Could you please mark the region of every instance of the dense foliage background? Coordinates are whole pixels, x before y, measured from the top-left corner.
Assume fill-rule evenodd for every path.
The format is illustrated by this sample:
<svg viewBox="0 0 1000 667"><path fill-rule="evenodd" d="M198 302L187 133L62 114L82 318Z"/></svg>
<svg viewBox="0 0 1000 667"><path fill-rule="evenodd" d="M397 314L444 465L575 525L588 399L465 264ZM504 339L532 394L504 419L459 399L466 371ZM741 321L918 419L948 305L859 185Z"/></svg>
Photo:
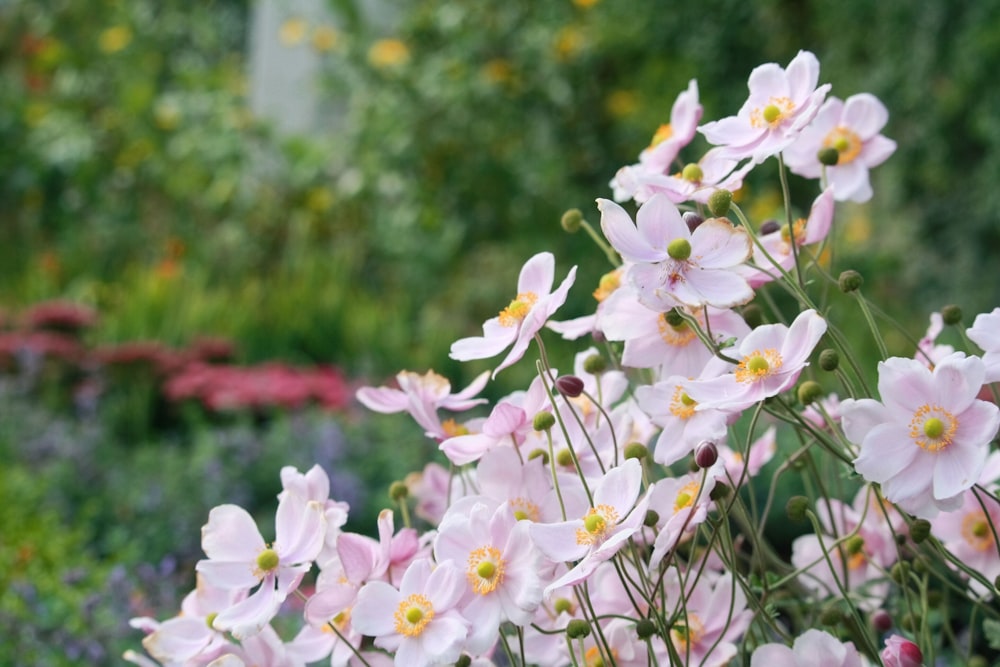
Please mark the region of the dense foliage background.
<svg viewBox="0 0 1000 667"><path fill-rule="evenodd" d="M698 78L706 120L734 114L744 99L748 72L760 62L787 63L800 48L815 52L840 98L867 90L882 99L892 114L885 134L900 144L896 156L875 172L876 199L867 206L842 206L837 216L869 293L912 331L922 332L928 313L954 301L971 314L1000 304L1000 282L992 278L992 253L999 247L1000 85L993 70L1000 57L999 4L764 0L758 2L638 3L621 0L331 2L332 21L317 25L290 14L281 34L289 49L315 49L323 58L329 115L309 136L280 136L248 111L247 36L252 4L242 0L12 1L0 4L0 231L0 327L17 328L19 314L36 302L60 297L93 307L101 319L85 335L89 347L147 339L181 347L204 335L227 337L242 363L335 364L358 383L380 384L397 370L434 368L461 387L488 363L459 366L446 357L451 340L472 334L507 302L522 261L543 248L556 253L560 274L580 263L579 283L561 315L582 315L592 306L589 291L606 268L585 235L567 236L558 225L562 211L577 206L596 224L594 198L611 196L607 183L619 166L633 162L690 78ZM28 637L12 651L48 664L110 661L135 640L121 619L172 604L93 595L162 579L165 597L176 588L176 562L198 558L198 529L212 504L270 498L283 463L307 467L314 460L351 473L361 518L378 512L382 487L428 456L406 449L408 422L374 427L349 408L334 414L312 410L160 421L122 434L110 398L83 416L73 400L43 404L43 381L15 365L1 368L0 469L0 589L16 592L0 605L2 635ZM770 217L780 206L773 172L764 167L747 186L756 221ZM513 369L488 389L498 396L523 384L525 369Z"/></svg>

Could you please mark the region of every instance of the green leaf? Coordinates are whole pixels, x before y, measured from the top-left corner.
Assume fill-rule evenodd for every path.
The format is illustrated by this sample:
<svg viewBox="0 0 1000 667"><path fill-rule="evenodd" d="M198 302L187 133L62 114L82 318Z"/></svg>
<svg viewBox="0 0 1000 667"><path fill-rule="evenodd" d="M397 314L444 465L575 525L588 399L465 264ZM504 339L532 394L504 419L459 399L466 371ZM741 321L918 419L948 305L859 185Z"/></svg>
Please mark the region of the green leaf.
<svg viewBox="0 0 1000 667"><path fill-rule="evenodd" d="M984 619L983 624L983 632L990 648L997 650L1000 650L1000 621L992 619Z"/></svg>

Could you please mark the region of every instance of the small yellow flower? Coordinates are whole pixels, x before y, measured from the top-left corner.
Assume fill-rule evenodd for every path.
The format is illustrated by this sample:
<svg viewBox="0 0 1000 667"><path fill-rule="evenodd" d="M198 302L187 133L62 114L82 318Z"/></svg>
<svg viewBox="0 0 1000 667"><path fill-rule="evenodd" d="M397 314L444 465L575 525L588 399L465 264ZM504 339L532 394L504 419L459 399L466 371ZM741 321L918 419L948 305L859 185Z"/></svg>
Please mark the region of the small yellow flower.
<svg viewBox="0 0 1000 667"><path fill-rule="evenodd" d="M313 212L319 214L327 212L332 208L334 201L334 196L330 189L322 186L318 186L311 189L306 193L305 204L308 209Z"/></svg>
<svg viewBox="0 0 1000 667"><path fill-rule="evenodd" d="M298 17L293 17L284 21L279 30L279 39L284 46L291 47L296 45L302 42L306 35L307 25L303 19Z"/></svg>
<svg viewBox="0 0 1000 667"><path fill-rule="evenodd" d="M565 26L557 32L554 39L553 46L557 59L564 62L574 59L583 49L585 44L584 34L580 29L574 26Z"/></svg>
<svg viewBox="0 0 1000 667"><path fill-rule="evenodd" d="M131 29L126 26L118 25L106 29L99 35L99 47L101 51L107 54L111 54L116 53L126 48L132 40L133 35Z"/></svg>
<svg viewBox="0 0 1000 667"><path fill-rule="evenodd" d="M411 56L408 48L405 43L398 39L390 38L377 40L371 47L368 52L368 59L371 65L380 69L398 66L407 62Z"/></svg>
<svg viewBox="0 0 1000 667"><path fill-rule="evenodd" d="M338 32L334 27L327 25L320 25L315 28L312 33L311 42L314 49L320 52L327 52L333 49L338 45L340 36Z"/></svg>
<svg viewBox="0 0 1000 667"><path fill-rule="evenodd" d="M482 73L485 79L491 83L496 84L501 84L509 82L512 77L512 68L510 63L506 59L500 58L496 58L490 60L483 65L482 69Z"/></svg>
<svg viewBox="0 0 1000 667"><path fill-rule="evenodd" d="M611 115L619 118L633 114L638 107L638 102L635 92L628 90L616 90L609 95L605 102L606 108Z"/></svg>
<svg viewBox="0 0 1000 667"><path fill-rule="evenodd" d="M600 0L572 0L573 4L579 8L588 9L596 5Z"/></svg>

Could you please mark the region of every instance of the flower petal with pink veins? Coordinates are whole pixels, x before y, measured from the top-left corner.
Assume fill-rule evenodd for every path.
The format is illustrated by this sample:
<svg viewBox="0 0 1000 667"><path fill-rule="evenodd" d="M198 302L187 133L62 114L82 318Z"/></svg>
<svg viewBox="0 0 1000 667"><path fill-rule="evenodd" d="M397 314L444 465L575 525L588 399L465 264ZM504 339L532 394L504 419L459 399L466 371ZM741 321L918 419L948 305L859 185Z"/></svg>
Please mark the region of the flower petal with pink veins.
<svg viewBox="0 0 1000 667"><path fill-rule="evenodd" d="M247 511L237 505L225 504L216 507L211 510L207 524L202 529L202 547L209 559L227 561L249 561L255 558L266 546L254 520Z"/></svg>

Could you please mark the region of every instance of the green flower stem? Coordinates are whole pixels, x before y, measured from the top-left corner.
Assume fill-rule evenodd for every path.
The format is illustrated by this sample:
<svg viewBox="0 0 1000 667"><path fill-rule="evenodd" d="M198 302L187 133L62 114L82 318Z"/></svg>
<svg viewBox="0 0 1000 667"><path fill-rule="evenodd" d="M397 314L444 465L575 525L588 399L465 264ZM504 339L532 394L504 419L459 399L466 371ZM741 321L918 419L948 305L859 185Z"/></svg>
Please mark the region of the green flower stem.
<svg viewBox="0 0 1000 667"><path fill-rule="evenodd" d="M799 262L799 252L795 237L794 222L792 218L790 190L788 184L787 171L784 162L782 153L777 154L779 169L779 176L783 198L783 203L786 215L786 221L789 231L789 244L792 251L797 282L800 289L804 290L804 282L801 268Z"/></svg>
<svg viewBox="0 0 1000 667"><path fill-rule="evenodd" d="M887 359L889 355L883 338L874 320L866 298L861 293L859 289L852 293L860 307L878 348L882 360Z"/></svg>
<svg viewBox="0 0 1000 667"><path fill-rule="evenodd" d="M580 221L582 227L598 247L602 250L609 261L615 268L619 267L622 263L616 252L595 230L585 219Z"/></svg>

